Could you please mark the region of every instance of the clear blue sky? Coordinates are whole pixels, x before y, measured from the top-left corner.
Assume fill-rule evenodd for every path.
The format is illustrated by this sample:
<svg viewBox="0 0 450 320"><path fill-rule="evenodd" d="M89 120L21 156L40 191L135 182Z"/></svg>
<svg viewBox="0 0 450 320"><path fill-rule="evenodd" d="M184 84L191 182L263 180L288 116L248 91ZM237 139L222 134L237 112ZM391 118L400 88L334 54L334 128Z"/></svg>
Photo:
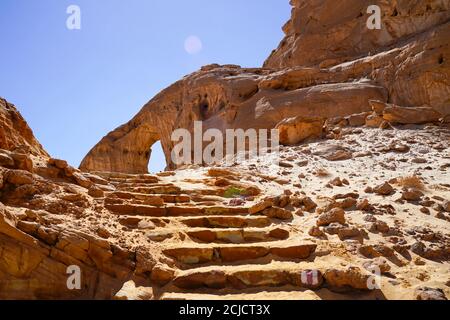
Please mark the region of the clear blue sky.
<svg viewBox="0 0 450 320"><path fill-rule="evenodd" d="M250 67L261 66L265 59L284 37L281 28L291 15L288 0L41 0L0 0L0 38L2 42L0 53L0 95L16 105L33 130L36 136L52 156L68 160L73 166L78 166L84 156L105 134L131 119L145 103L161 90L205 64L214 63L226 64L230 63ZM66 28L67 7L73 4L81 8L81 30L70 30ZM197 36L202 42L202 51L190 55L185 48L185 40L192 35ZM164 169L165 163L161 150L155 150L151 162L152 172Z"/></svg>

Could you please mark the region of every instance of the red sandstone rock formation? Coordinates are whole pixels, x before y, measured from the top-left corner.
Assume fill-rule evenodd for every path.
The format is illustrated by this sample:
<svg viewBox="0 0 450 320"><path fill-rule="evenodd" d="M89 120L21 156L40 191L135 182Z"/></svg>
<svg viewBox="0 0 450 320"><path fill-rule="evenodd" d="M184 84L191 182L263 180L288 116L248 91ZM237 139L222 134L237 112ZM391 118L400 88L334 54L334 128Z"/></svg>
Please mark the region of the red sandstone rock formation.
<svg viewBox="0 0 450 320"><path fill-rule="evenodd" d="M19 149L37 156L49 156L34 136L32 131L26 122L17 110L14 105L1 98L0 99L0 149L14 151Z"/></svg>

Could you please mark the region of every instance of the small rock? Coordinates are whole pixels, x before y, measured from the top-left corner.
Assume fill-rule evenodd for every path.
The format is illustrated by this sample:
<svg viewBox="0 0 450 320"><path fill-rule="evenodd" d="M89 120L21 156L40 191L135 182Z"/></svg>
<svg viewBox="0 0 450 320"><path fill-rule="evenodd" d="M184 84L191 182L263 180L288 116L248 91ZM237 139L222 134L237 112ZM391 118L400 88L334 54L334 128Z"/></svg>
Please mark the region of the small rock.
<svg viewBox="0 0 450 320"><path fill-rule="evenodd" d="M341 229L342 229L346 228L343 224L335 222L334 222L330 224L329 225L324 227L323 230L326 233L332 235L337 235Z"/></svg>
<svg viewBox="0 0 450 320"><path fill-rule="evenodd" d="M342 180L338 177L335 178L328 183L334 186L342 187L343 185L343 184Z"/></svg>
<svg viewBox="0 0 450 320"><path fill-rule="evenodd" d="M93 184L93 182L87 178L82 175L81 173L75 172L73 174L73 178L74 178L77 184L84 188L89 189Z"/></svg>
<svg viewBox="0 0 450 320"><path fill-rule="evenodd" d="M317 207L317 205L312 199L308 197L305 197L301 199L303 206L304 210L310 212L314 212Z"/></svg>
<svg viewBox="0 0 450 320"><path fill-rule="evenodd" d="M361 232L358 228L354 227L345 227L338 230L338 236L342 241L347 239L360 237L361 236Z"/></svg>
<svg viewBox="0 0 450 320"><path fill-rule="evenodd" d="M67 161L58 159L51 158L48 162L49 165L52 165L60 169L64 169L68 167L68 165Z"/></svg>
<svg viewBox="0 0 450 320"><path fill-rule="evenodd" d="M371 261L365 262L363 265L365 269L370 271L372 272L378 270L382 273L380 274L384 274L390 271L391 269L391 267L385 258L381 257L377 257L379 258L376 258Z"/></svg>
<svg viewBox="0 0 450 320"><path fill-rule="evenodd" d="M390 230L390 228L386 222L377 220L373 223L370 228L369 231L374 232L374 233L379 232L384 234L389 232Z"/></svg>
<svg viewBox="0 0 450 320"><path fill-rule="evenodd" d="M159 242L163 242L164 240L172 238L175 235L170 231L166 231L163 230L159 231L151 231L146 234L148 239L152 241Z"/></svg>
<svg viewBox="0 0 450 320"><path fill-rule="evenodd" d="M334 222L345 224L345 212L343 209L339 208L335 208L333 209L320 215L317 221L317 226L325 226L330 224Z"/></svg>
<svg viewBox="0 0 450 320"><path fill-rule="evenodd" d="M297 163L297 164L299 167L303 167L307 166L309 162L307 161L309 160L303 160L298 162Z"/></svg>
<svg viewBox="0 0 450 320"><path fill-rule="evenodd" d="M422 256L424 254L426 247L422 242L415 242L411 247L411 251L416 254L420 256Z"/></svg>
<svg viewBox="0 0 450 320"><path fill-rule="evenodd" d="M444 211L449 212L450 212L450 200L447 200L443 202L442 205Z"/></svg>
<svg viewBox="0 0 450 320"><path fill-rule="evenodd" d="M379 245L369 245L361 246L359 249L359 253L363 255L364 257L374 259L372 258L383 257L390 257L394 256L394 250L382 244L377 244Z"/></svg>
<svg viewBox="0 0 450 320"><path fill-rule="evenodd" d="M241 205L245 204L245 200L240 198L234 198L229 201L229 206L243 206Z"/></svg>
<svg viewBox="0 0 450 320"><path fill-rule="evenodd" d="M370 214L369 214L365 216L364 216L363 220L367 222L376 222L377 220L374 215Z"/></svg>
<svg viewBox="0 0 450 320"><path fill-rule="evenodd" d="M110 232L106 229L101 227L97 229L97 233L101 238L108 239L110 236Z"/></svg>
<svg viewBox="0 0 450 320"><path fill-rule="evenodd" d="M175 274L175 270L165 265L158 263L153 269L151 275L151 281L159 285L159 286L163 286L174 279Z"/></svg>
<svg viewBox="0 0 450 320"><path fill-rule="evenodd" d="M381 117L376 114L371 114L373 115L369 115L365 120L365 124L367 127L374 128L379 128L383 121L384 121L382 117Z"/></svg>
<svg viewBox="0 0 450 320"><path fill-rule="evenodd" d="M116 300L152 300L153 298L153 289L150 287L136 287L136 285L134 281L130 281L126 283L125 283L120 291L115 295L113 299Z"/></svg>
<svg viewBox="0 0 450 320"><path fill-rule="evenodd" d="M249 209L249 213L251 214L255 214L260 212L268 208L272 207L274 203L273 202L272 200L264 200L254 205Z"/></svg>
<svg viewBox="0 0 450 320"><path fill-rule="evenodd" d="M25 185L32 184L33 182L33 175L27 171L21 170L12 170L7 173L6 177L7 177L6 181L14 185Z"/></svg>
<svg viewBox="0 0 450 320"><path fill-rule="evenodd" d="M3 153L3 149L0 153L0 166L5 167L14 167L14 159L7 154L8 153Z"/></svg>
<svg viewBox="0 0 450 320"><path fill-rule="evenodd" d="M104 191L97 186L95 185L93 185L88 191L88 195L95 198L100 198L104 197Z"/></svg>
<svg viewBox="0 0 450 320"><path fill-rule="evenodd" d="M423 158L415 158L411 160L412 163L419 164L423 164L427 163L427 160Z"/></svg>
<svg viewBox="0 0 450 320"><path fill-rule="evenodd" d="M359 201L356 206L356 209L362 211L371 211L373 210L373 206L371 205L370 204L368 199L364 199L360 201Z"/></svg>
<svg viewBox="0 0 450 320"><path fill-rule="evenodd" d="M374 188L374 192L379 195L388 196L386 195L391 195L394 191L393 187L388 183L386 181L385 183Z"/></svg>
<svg viewBox="0 0 450 320"><path fill-rule="evenodd" d="M416 257L414 260L414 264L420 266L422 266L426 264L424 260L419 257Z"/></svg>
<svg viewBox="0 0 450 320"><path fill-rule="evenodd" d="M420 201L421 199L424 195L422 192L414 188L409 188L402 192L402 199L404 200L413 202Z"/></svg>
<svg viewBox="0 0 450 320"><path fill-rule="evenodd" d="M326 236L324 232L318 227L317 226L312 226L308 232L309 235L315 237L321 238Z"/></svg>
<svg viewBox="0 0 450 320"><path fill-rule="evenodd" d="M372 187L368 186L369 187L366 187L364 191L365 193L369 193L370 194L374 192L374 189Z"/></svg>
<svg viewBox="0 0 450 320"><path fill-rule="evenodd" d="M265 209L263 212L263 214L270 218L274 218L282 220L289 220L293 218L293 214L289 211L282 208L276 207L270 207L272 208Z"/></svg>
<svg viewBox="0 0 450 320"><path fill-rule="evenodd" d="M281 167L284 168L292 168L295 167L291 164L286 162L281 161L277 164Z"/></svg>
<svg viewBox="0 0 450 320"><path fill-rule="evenodd" d="M418 300L437 300L441 301L448 300L443 290L439 288L420 287L415 290L415 299Z"/></svg>

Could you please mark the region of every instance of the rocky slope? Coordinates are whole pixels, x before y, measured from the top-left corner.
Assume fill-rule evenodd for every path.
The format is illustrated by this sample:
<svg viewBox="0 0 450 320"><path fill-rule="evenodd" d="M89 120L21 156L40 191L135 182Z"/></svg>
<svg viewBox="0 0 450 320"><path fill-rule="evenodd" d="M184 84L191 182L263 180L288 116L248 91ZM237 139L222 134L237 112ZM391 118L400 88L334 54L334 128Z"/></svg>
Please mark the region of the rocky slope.
<svg viewBox="0 0 450 320"><path fill-rule="evenodd" d="M0 298L41 299L59 298L118 299L442 299L450 294L449 283L450 236L448 230L450 218L449 152L450 130L436 125L418 126L407 125L388 128L349 127L344 119L337 124L326 123L325 140L281 148L280 153L253 159L229 168L194 168L162 173L156 176L100 172L93 174L82 173L60 160L44 158L29 171L20 169L14 165L0 168L1 185L0 190ZM80 290L69 290L67 286L67 266L80 266L82 273ZM372 279L372 270L380 270L380 277ZM372 289L375 279L380 287ZM281 157L277 165L273 157Z"/></svg>
<svg viewBox="0 0 450 320"><path fill-rule="evenodd" d="M0 149L11 151L23 151L24 153L28 153L34 156L48 156L47 152L46 152L34 136L31 129L21 115L13 105L0 97Z"/></svg>
<svg viewBox="0 0 450 320"><path fill-rule="evenodd" d="M50 158L36 140L28 126L13 106L0 98L0 299L43 299L79 298L96 299L445 299L450 295L450 189L448 47L448 1L381 1L386 29L374 34L361 28L367 2L344 0L347 11L329 0L316 1L293 1L293 17L285 28L286 38L261 69L247 69L231 65L209 65L176 83L156 96L129 122L107 135L85 158L79 171L64 161ZM177 167L170 162L171 132L177 128L192 129L194 120L203 121L204 128L278 128L283 146L280 151L230 166L219 164L213 168L193 166L156 175L146 174L151 145L161 139L170 169ZM67 267L76 265L82 269L81 289L71 291L67 286ZM373 278L373 270L381 274Z"/></svg>

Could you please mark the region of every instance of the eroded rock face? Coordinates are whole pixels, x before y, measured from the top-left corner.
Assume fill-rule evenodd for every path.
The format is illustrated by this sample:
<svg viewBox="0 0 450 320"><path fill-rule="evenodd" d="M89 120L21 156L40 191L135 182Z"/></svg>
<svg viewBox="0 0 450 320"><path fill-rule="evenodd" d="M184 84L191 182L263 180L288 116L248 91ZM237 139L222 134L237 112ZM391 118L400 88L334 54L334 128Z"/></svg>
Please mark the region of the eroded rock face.
<svg viewBox="0 0 450 320"><path fill-rule="evenodd" d="M305 0L292 0L292 17L283 28L286 35L278 47L266 61L265 67L276 68L282 68L300 66L315 66L320 64L325 67L353 60L379 52L403 39L419 34L431 28L448 22L450 3L444 0L410 1L406 0L386 1L354 0L345 0L337 4L332 0L321 0L317 1ZM367 13L367 8L375 4L381 8L382 29L374 32L368 28L366 24L370 14Z"/></svg>
<svg viewBox="0 0 450 320"><path fill-rule="evenodd" d="M223 298L223 289L239 293L241 299L253 299L250 289L266 299L268 292L275 292L274 299L284 299L280 295L287 285L310 290L300 292L298 298L317 299L325 291L328 299L350 299L356 296L367 299L444 299L449 293L446 274L449 259L448 210L449 188L446 156L450 133L448 129L437 125L427 125L420 129L388 130L365 128L343 128L338 140L328 139L280 149L280 164L260 156L257 168L252 160L230 167L199 168L162 174L156 176L101 172L94 174L80 172L58 158L37 163L32 172L19 168L20 163L8 159L8 152L0 150L6 160L0 167L0 299L166 299ZM385 147L396 141L408 142L411 154L418 154L425 150L431 170L424 170L422 162L404 161L405 155ZM67 269L77 265L81 272L81 290L69 290ZM409 173L422 171L420 199L404 195L419 183ZM376 183L381 172L390 185L366 193L356 192ZM374 155L364 154L364 161L354 161L368 146L373 146ZM396 284L393 277L406 279L405 285L393 289L386 283ZM378 291L373 273L380 271L382 285ZM428 215L418 211L421 206L429 207ZM396 170L383 169L386 162ZM294 292L288 291L285 297L294 298ZM243 190L234 195L229 190Z"/></svg>
<svg viewBox="0 0 450 320"><path fill-rule="evenodd" d="M17 110L14 105L13 105L2 98L0 98L0 149L11 151L21 151L27 153L29 152L34 155L39 156L48 156L48 154L34 136L32 131L26 122Z"/></svg>
<svg viewBox="0 0 450 320"><path fill-rule="evenodd" d="M325 83L309 87L305 77L310 77L309 69L305 69L305 75L293 80L295 83L284 83L284 78L291 72L302 74L299 70L280 73L261 69L245 69L235 66L212 66L206 67L176 83L155 97L128 123L110 133L95 146L84 159L80 168L87 171L108 171L130 173L146 173L152 144L157 141L161 141L169 168L175 168L170 155L175 144L171 139L172 132L181 127L193 132L194 121L203 121L203 131L213 128L223 131L227 129L272 129L284 119L298 116L326 118L370 111L369 99L387 101L387 91L382 87L366 81L355 83Z"/></svg>
<svg viewBox="0 0 450 320"><path fill-rule="evenodd" d="M318 67L330 70L345 70L356 79L366 77L389 89L391 102L406 107L427 105L442 113L449 114L448 100L450 95L448 58L450 50L448 41L449 35L450 2L441 0L417 1L400 0L391 1L345 0L338 3L332 0L311 1L307 0L296 0L291 2L293 6L292 18L283 28L286 35L280 45L263 65L268 68L294 68L299 66ZM366 13L369 6L375 4L380 5L383 25L380 30L369 30L366 25L370 14Z"/></svg>

